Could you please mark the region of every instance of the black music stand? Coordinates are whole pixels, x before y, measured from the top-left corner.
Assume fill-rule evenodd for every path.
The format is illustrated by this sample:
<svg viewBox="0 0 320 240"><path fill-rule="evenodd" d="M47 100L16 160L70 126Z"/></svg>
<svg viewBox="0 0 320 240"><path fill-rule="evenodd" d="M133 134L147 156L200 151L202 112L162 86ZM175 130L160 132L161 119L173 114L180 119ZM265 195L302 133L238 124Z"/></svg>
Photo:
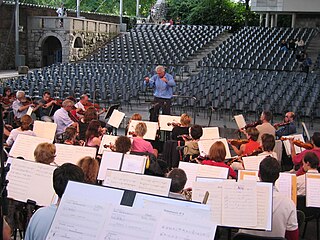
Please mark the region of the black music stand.
<svg viewBox="0 0 320 240"><path fill-rule="evenodd" d="M106 112L105 119L106 119L110 118L114 110L118 109L120 106L120 104L115 104L113 105L112 105L108 108ZM117 129L115 129L115 135L117 135ZM114 129L112 126L112 131L113 133L113 129Z"/></svg>

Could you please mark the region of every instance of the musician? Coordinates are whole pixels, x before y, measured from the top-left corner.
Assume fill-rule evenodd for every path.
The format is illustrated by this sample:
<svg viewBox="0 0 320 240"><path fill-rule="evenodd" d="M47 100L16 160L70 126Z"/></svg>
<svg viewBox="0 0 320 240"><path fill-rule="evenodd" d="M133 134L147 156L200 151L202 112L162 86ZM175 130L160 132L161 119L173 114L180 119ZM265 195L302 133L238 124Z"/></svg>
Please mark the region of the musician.
<svg viewBox="0 0 320 240"><path fill-rule="evenodd" d="M3 105L3 107L5 110L6 112L10 107L11 109L12 104L15 99L14 93L11 92L11 88L9 87L5 87L3 91L2 99L1 101Z"/></svg>
<svg viewBox="0 0 320 240"><path fill-rule="evenodd" d="M235 171L229 166L224 162L226 157L226 150L225 146L222 141L218 141L211 145L209 152L208 157L210 160L203 160L202 162L200 161L198 162L204 165L208 165L227 168L229 169L229 178L237 179L236 178L237 176Z"/></svg>
<svg viewBox="0 0 320 240"><path fill-rule="evenodd" d="M133 141L131 147L131 151L134 152L147 152L153 154L157 157L158 153L159 152L155 149L153 149L153 147L150 142L147 141L143 139L143 137L146 133L147 131L147 127L145 123L143 122L141 122L136 125L135 130L136 137L133 137Z"/></svg>
<svg viewBox="0 0 320 240"><path fill-rule="evenodd" d="M21 134L26 135L35 136L35 134L30 128L31 124L33 123L33 119L28 115L25 115L21 117L20 122L21 124L19 128L14 129L11 131L7 140L6 143L9 147L12 146L18 135Z"/></svg>
<svg viewBox="0 0 320 240"><path fill-rule="evenodd" d="M177 136L184 135L188 135L189 133L189 129L191 121L191 117L187 114L186 115L185 113L181 115L180 122L180 126L174 126L172 132L172 140L183 140L183 138Z"/></svg>
<svg viewBox="0 0 320 240"><path fill-rule="evenodd" d="M260 120L262 124L257 126L256 127L259 132L258 142L262 143L261 138L261 136L264 134L270 134L274 136L275 138L275 129L270 123L270 122L272 118L272 113L268 111L263 111L260 117Z"/></svg>
<svg viewBox="0 0 320 240"><path fill-rule="evenodd" d="M130 138L129 138L125 136L118 136L116 140L115 139L114 151L116 152L125 153L123 154L130 152L131 148L131 142Z"/></svg>
<svg viewBox="0 0 320 240"><path fill-rule="evenodd" d="M169 198L181 199L186 200L186 198L182 193L184 188L187 181L187 177L185 171L181 169L177 168L173 168L167 175L167 178L169 178L172 180L171 183L169 195Z"/></svg>
<svg viewBox="0 0 320 240"><path fill-rule="evenodd" d="M90 107L88 107L84 113L83 118L80 119L79 124L79 139L84 141L85 139L85 135L90 122L92 121L90 120L98 120L98 114L96 109L92 106ZM106 123L102 121L99 120L101 127L104 128L106 127Z"/></svg>
<svg viewBox="0 0 320 240"><path fill-rule="evenodd" d="M275 137L273 135L269 134L263 134L261 138L262 142L262 148L263 152L257 155L260 156L270 156L278 160L277 155L273 150L275 146Z"/></svg>
<svg viewBox="0 0 320 240"><path fill-rule="evenodd" d="M245 134L249 142L245 144L241 144L239 149L234 145L231 144L231 141L228 141L235 152L238 156L251 154L252 152L256 150L260 147L260 143L258 142L257 142L259 134L259 131L256 129L258 128L252 127L254 128L249 128L244 131Z"/></svg>
<svg viewBox="0 0 320 240"><path fill-rule="evenodd" d="M184 137L183 138L184 142L185 140L184 154L185 158L184 156L185 161L188 161L193 159L199 156L200 154L198 143L203 134L203 130L201 126L199 125L195 125L189 128L189 135L190 135L192 139L190 140Z"/></svg>
<svg viewBox="0 0 320 240"><path fill-rule="evenodd" d="M58 125L57 126L56 134L62 134L65 130L67 127L72 126L76 127L77 130L78 128L78 123L71 120L69 114L72 109L74 105L74 102L68 99L62 102L62 108L58 109L55 113L53 117L54 118L54 122Z"/></svg>
<svg viewBox="0 0 320 240"><path fill-rule="evenodd" d="M53 187L55 191L58 196L57 204L53 204L49 206L38 209L32 217L29 223L26 231L24 240L28 240L45 239L48 233L55 214L58 206L65 191L68 181L84 182L84 174L81 168L73 164L69 163L66 163L61 166L55 169L53 173Z"/></svg>
<svg viewBox="0 0 320 240"><path fill-rule="evenodd" d="M319 173L318 171L319 163L319 159L316 154L312 152L309 152L305 154L305 155L302 162L302 166L305 173ZM301 195L305 196L306 195L305 184L305 176L303 175L301 175L297 177L297 195Z"/></svg>
<svg viewBox="0 0 320 240"><path fill-rule="evenodd" d="M97 120L92 120L89 124L86 133L86 146L99 148L101 143L102 137L105 134L106 130L105 128L102 128L100 122Z"/></svg>
<svg viewBox="0 0 320 240"><path fill-rule="evenodd" d="M34 152L35 161L41 163L50 165L48 164L50 164L54 162L56 155L56 147L54 144L48 143L40 143L36 148Z"/></svg>
<svg viewBox="0 0 320 240"><path fill-rule="evenodd" d="M162 114L166 115L170 115L171 101L172 96L173 98L173 88L176 84L174 80L173 76L165 72L165 68L162 66L157 66L155 70L157 74L151 77L151 79L148 77L145 78L144 84L148 87L154 88L154 106L152 110L150 112L150 120L156 122L158 121L159 110L162 109Z"/></svg>
<svg viewBox="0 0 320 240"><path fill-rule="evenodd" d="M296 127L294 123L295 116L294 112L287 112L285 115L284 121L283 124L276 124L274 125L275 127L280 125L279 129L276 130L276 136L279 138L283 136L292 135L290 134L294 134L298 131L296 131ZM281 126L282 125L284 126Z"/></svg>
<svg viewBox="0 0 320 240"><path fill-rule="evenodd" d="M40 118L42 121L49 122L53 122L53 116L50 116L51 112L52 112L53 106L57 104L57 101L52 99L51 98L50 93L49 91L45 91L43 94L42 99L41 99L37 102L42 106L40 107L39 108L39 112Z"/></svg>
<svg viewBox="0 0 320 240"><path fill-rule="evenodd" d="M79 166L82 170L84 173L84 182L87 183L92 184L96 184L97 182L97 177L99 169L99 163L97 159L87 156L78 161L77 166Z"/></svg>
<svg viewBox="0 0 320 240"><path fill-rule="evenodd" d="M86 106L89 100L89 97L85 94L84 94L80 96L80 100L74 105L76 109L77 116L79 117L83 117L84 112L86 111L85 106L85 104Z"/></svg>
<svg viewBox="0 0 320 240"><path fill-rule="evenodd" d="M30 107L34 107L34 105L32 102L28 102L26 101L25 92L23 91L17 91L16 96L16 100L13 102L12 107L14 115L17 120L21 119L21 117L25 115ZM35 108L34 111L36 110Z"/></svg>
<svg viewBox="0 0 320 240"><path fill-rule="evenodd" d="M132 120L142 121L140 120L142 120L142 116L138 113L134 113L129 120L127 125L125 129L125 135L127 135L130 124Z"/></svg>
<svg viewBox="0 0 320 240"><path fill-rule="evenodd" d="M272 226L272 231L241 230L240 232L249 234L257 236L274 237L280 237L285 238L289 240L299 240L299 231L298 227L296 207L292 200L280 193L278 189L274 186L276 181L279 177L281 168L279 162L275 159L269 156L261 161L259 168L259 177L262 182L268 182L273 184L273 203Z"/></svg>
<svg viewBox="0 0 320 240"><path fill-rule="evenodd" d="M311 152L315 153L320 160L320 132L314 132L313 136L312 136L311 140L314 146L314 148L310 150L305 150L301 152L301 153L297 155L295 149L293 141L295 139L289 139L291 147L291 152L292 160L293 164L300 167L296 173L297 176L305 174L305 172L302 166L302 160L304 157L306 153Z"/></svg>

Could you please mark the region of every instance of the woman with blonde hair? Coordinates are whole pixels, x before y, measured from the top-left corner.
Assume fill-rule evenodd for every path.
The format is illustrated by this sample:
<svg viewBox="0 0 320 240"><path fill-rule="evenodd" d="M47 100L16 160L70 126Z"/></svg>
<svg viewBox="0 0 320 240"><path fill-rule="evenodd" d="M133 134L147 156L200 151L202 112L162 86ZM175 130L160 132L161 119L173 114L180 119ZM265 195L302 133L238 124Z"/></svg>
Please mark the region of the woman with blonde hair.
<svg viewBox="0 0 320 240"><path fill-rule="evenodd" d="M181 115L180 120L180 124L176 124L173 129L172 132L172 140L183 140L183 138L179 136L184 135L188 135L189 133L189 129L191 121L191 117L187 114L185 113Z"/></svg>
<svg viewBox="0 0 320 240"><path fill-rule="evenodd" d="M19 134L29 135L32 136L36 136L34 132L31 130L30 129L31 124L33 123L33 119L28 115L23 115L20 120L21 124L19 128L13 129L10 133L10 134L6 142L8 146L12 146L12 145L16 139Z"/></svg>
<svg viewBox="0 0 320 240"><path fill-rule="evenodd" d="M41 163L46 164L50 165L48 164L54 163L54 162L56 155L56 148L54 144L48 143L40 143L36 148L34 152L35 161Z"/></svg>
<svg viewBox="0 0 320 240"><path fill-rule="evenodd" d="M155 149L153 149L153 147L150 142L147 141L143 139L143 137L146 133L147 131L147 127L145 123L143 122L141 122L137 124L135 128L135 133L136 137L133 137L133 143L132 141L131 151L134 152L147 152L153 154L157 157L158 153L159 152Z"/></svg>
<svg viewBox="0 0 320 240"><path fill-rule="evenodd" d="M84 178L85 183L96 184L97 180L97 177L99 169L99 161L91 157L85 157L81 159L80 159L78 163L77 164L83 171L85 176L85 180Z"/></svg>

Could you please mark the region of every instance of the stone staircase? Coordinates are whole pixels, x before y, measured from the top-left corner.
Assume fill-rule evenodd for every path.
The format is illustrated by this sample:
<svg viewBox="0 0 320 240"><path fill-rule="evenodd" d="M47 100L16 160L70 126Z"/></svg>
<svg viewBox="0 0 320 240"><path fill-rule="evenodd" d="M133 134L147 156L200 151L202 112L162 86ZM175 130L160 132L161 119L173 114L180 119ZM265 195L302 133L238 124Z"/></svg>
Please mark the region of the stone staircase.
<svg viewBox="0 0 320 240"><path fill-rule="evenodd" d="M184 61L180 63L181 65L188 66L189 69L188 72L185 72L181 75L177 75L176 80L178 80L183 81L189 78L190 76L198 74L200 70L197 65L199 61L203 59L205 57L224 41L229 38L232 34L225 31L226 32L221 33L215 40L209 43L201 49Z"/></svg>

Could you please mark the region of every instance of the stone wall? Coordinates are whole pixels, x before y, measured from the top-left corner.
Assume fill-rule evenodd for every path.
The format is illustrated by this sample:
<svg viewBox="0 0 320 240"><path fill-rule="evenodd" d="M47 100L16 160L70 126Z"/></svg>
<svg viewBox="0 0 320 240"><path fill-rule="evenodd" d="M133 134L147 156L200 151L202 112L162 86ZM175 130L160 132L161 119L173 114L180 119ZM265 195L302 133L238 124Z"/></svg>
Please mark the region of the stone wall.
<svg viewBox="0 0 320 240"><path fill-rule="evenodd" d="M296 21L296 27L299 28L313 28L320 27L320 14L297 14Z"/></svg>
<svg viewBox="0 0 320 240"><path fill-rule="evenodd" d="M15 58L14 60L15 52L14 11L15 5L9 3L3 3L0 7L0 70L9 69L15 69ZM48 7L33 6L25 4L21 4L19 18L20 16L20 24L23 28L23 30L19 35L20 50L19 53L26 56L26 63L38 61L32 56L28 56L28 30L27 21L28 17L33 16L56 16L56 9ZM119 16L113 16L100 14L86 13L81 12L81 16L90 19L107 22L119 23ZM96 34L89 34L89 38L88 42L96 42L98 47L102 40L104 34L96 36ZM82 52L84 51L72 50L79 52L77 56L71 60L75 60L84 55L88 51ZM77 13L68 11L68 16L75 17ZM90 48L95 48L97 47L90 44ZM124 22L128 22L128 18L124 18ZM71 35L70 39L73 37Z"/></svg>

